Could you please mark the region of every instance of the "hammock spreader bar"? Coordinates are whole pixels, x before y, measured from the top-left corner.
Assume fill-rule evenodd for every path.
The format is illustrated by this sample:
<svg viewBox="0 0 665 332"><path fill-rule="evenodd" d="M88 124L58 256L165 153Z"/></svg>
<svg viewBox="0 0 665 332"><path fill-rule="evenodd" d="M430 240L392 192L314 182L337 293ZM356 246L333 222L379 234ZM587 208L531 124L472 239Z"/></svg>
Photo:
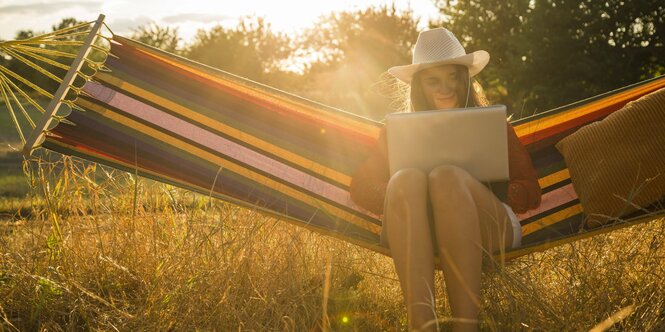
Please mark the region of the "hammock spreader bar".
<svg viewBox="0 0 665 332"><path fill-rule="evenodd" d="M351 176L356 167L365 160L377 138L381 123L317 103L177 56L114 34L110 57L104 62L109 72L97 72L83 88L74 106L87 111L74 111L66 119L76 126L62 123L52 129L42 146L49 149L93 161L215 197L276 216L300 226L353 243L384 254L389 254L388 249L379 245L381 218L353 204L348 192ZM563 159L553 144L587 123L599 120L631 101L665 86L665 77L658 77L569 105L513 122L518 134L530 153L538 172L543 193L543 202L540 208L519 216L524 234L522 247L506 252L504 257L509 259L636 223L651 220L665 214L661 205L651 212L629 216L624 222L593 230L582 229L584 217Z"/></svg>
<svg viewBox="0 0 665 332"><path fill-rule="evenodd" d="M62 100L66 95L77 74L83 65L85 59L89 53L93 43L102 26L105 16L101 13L84 41L82 47L77 56L72 63L62 82L47 107L46 112L42 117L26 141L23 151L26 156L30 156L33 150L43 138L45 130L49 127L54 115L62 103Z"/></svg>

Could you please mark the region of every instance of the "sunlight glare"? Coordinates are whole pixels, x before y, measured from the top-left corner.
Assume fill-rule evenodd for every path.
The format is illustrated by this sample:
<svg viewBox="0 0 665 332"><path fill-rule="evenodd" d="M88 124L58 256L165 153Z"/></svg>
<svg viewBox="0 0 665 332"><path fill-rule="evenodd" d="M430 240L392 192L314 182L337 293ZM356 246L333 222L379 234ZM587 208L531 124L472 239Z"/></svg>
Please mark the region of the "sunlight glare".
<svg viewBox="0 0 665 332"><path fill-rule="evenodd" d="M318 19L333 12L361 10L371 6L393 5L400 10L412 9L421 18L420 25L425 28L429 18L438 17L438 11L432 0L343 0L334 1L312 0L286 0L280 1L258 0L233 1L223 0L197 0L191 1L169 0L109 0L102 2L85 4L77 2L60 0L52 0L60 5L57 10L35 14L28 12L3 13L0 17L0 39L11 39L19 29L28 29L42 31L47 31L64 17L74 17L80 20L93 20L101 13L106 15L108 23L117 34L129 35L133 29L152 22L162 26L177 27L184 42L191 42L199 29L209 29L216 25L234 27L243 18L250 16L264 18L274 30L290 34L294 34L308 28L314 28ZM5 0L0 6L17 7L23 6L24 0Z"/></svg>

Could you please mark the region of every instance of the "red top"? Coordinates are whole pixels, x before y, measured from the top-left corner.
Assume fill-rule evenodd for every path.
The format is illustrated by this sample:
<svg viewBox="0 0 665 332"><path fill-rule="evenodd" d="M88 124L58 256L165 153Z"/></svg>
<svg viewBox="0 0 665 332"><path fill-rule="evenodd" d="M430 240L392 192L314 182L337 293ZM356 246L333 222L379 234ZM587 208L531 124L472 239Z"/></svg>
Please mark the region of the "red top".
<svg viewBox="0 0 665 332"><path fill-rule="evenodd" d="M384 127L381 131L376 145L367 160L356 169L351 182L350 189L351 198L358 205L378 215L383 214L383 208L387 185L390 178L387 153L386 131ZM511 124L507 122L508 130L509 179L507 198L507 204L517 213L522 213L539 206L541 199L541 189L538 183L538 177L528 153L519 140Z"/></svg>

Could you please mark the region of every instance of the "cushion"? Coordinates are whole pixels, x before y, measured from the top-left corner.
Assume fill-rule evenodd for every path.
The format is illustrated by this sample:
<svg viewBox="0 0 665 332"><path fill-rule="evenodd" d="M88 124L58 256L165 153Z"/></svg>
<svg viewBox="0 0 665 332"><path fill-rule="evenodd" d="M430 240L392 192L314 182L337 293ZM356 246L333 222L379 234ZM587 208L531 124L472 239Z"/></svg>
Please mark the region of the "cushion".
<svg viewBox="0 0 665 332"><path fill-rule="evenodd" d="M642 209L659 200L665 196L665 89L661 89L629 103L621 109L612 113L603 120L586 125L560 141L556 146L563 156L568 167L573 186L579 198L583 210L587 217L586 224L591 227L602 225L637 210Z"/></svg>

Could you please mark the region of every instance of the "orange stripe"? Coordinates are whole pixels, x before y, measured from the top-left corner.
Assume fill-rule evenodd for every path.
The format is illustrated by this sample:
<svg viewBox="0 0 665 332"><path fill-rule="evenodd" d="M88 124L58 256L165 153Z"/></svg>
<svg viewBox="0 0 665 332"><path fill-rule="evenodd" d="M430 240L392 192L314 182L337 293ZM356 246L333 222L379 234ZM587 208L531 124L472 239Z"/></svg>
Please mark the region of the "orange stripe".
<svg viewBox="0 0 665 332"><path fill-rule="evenodd" d="M515 131L520 138L530 135L538 135L538 133L547 129L589 114L601 111L606 108L628 100L633 100L645 94L656 90L665 87L665 79L660 79L632 89L618 93L584 105L559 113L553 114L549 116L524 123L515 127Z"/></svg>
<svg viewBox="0 0 665 332"><path fill-rule="evenodd" d="M284 149L227 125L222 122L215 120L163 97L152 93L137 86L133 85L111 75L101 72L97 72L96 78L119 89L138 96L180 115L191 121L208 126L225 134L238 139L262 151L268 152L311 171L312 172L326 177L343 185L349 186L351 181L351 176L347 175L332 169Z"/></svg>
<svg viewBox="0 0 665 332"><path fill-rule="evenodd" d="M337 126L345 130L352 130L357 134L375 139L379 137L380 126L359 121L359 120L344 116L338 116L332 112L324 111L298 101L295 96L290 98L285 95L279 95L273 92L266 91L262 91L257 87L252 87L248 85L249 81L243 83L221 78L179 62L152 53L137 44L134 48L145 55L212 81L233 91L239 92L254 99L262 101L268 105L278 106L289 111L295 112L304 117L319 121L326 118L326 122L334 126Z"/></svg>

